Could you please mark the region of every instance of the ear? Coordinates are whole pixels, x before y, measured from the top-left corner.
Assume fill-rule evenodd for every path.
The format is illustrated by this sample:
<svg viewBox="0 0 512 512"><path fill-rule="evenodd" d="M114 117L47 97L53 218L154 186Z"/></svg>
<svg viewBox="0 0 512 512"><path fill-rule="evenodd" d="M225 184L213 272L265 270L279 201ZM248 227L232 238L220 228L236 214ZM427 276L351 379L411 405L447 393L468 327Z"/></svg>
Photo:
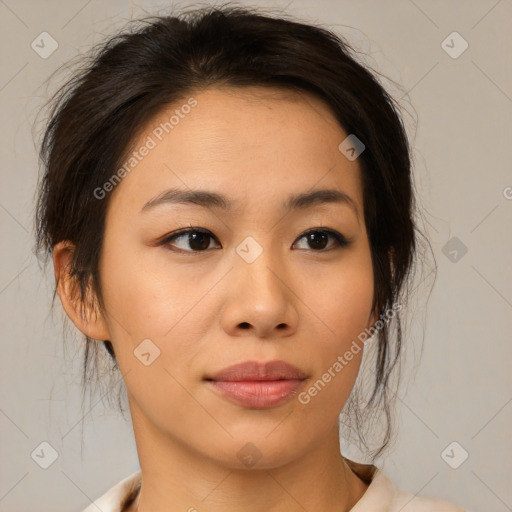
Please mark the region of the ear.
<svg viewBox="0 0 512 512"><path fill-rule="evenodd" d="M110 340L110 335L107 324L98 306L98 301L92 290L88 288L84 302L81 300L79 283L77 277L71 275L71 264L75 248L74 244L68 241L62 241L55 245L53 249L53 260L57 291L64 309L67 315L81 332L92 339L101 340Z"/></svg>

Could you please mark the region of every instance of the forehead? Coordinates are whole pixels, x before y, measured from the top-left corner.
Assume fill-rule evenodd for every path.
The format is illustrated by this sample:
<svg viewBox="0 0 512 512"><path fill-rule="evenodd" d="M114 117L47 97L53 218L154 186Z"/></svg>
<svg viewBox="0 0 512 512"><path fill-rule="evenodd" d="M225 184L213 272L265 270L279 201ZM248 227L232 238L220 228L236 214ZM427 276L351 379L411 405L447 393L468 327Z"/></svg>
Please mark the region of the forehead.
<svg viewBox="0 0 512 512"><path fill-rule="evenodd" d="M348 160L337 148L347 135L323 100L306 92L255 87L234 88L222 87L194 93L164 108L141 129L125 158L125 165L130 159L134 166L126 165L129 170L114 191L111 201L122 202L141 208L148 199L168 188L195 189L199 188L222 192L240 206L252 202L270 201L286 194L304 192L309 189L335 187L349 194L362 211L362 195L359 163ZM140 153L138 159L134 162L133 151ZM142 152L143 146L151 149Z"/></svg>

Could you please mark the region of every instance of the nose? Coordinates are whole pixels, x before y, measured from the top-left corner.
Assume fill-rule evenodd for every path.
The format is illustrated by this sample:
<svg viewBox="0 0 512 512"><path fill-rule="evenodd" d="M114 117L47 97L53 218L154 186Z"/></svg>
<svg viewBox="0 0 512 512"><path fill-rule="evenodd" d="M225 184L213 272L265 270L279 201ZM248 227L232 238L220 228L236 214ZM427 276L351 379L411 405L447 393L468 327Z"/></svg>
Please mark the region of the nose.
<svg viewBox="0 0 512 512"><path fill-rule="evenodd" d="M229 274L226 292L227 296L221 315L221 323L224 330L232 336L249 336L261 338L270 338L291 336L295 332L298 324L297 298L293 291L293 284L290 270L283 261L277 262L278 258L272 256L269 250L263 250L256 260L249 263L236 254L234 260L234 267Z"/></svg>

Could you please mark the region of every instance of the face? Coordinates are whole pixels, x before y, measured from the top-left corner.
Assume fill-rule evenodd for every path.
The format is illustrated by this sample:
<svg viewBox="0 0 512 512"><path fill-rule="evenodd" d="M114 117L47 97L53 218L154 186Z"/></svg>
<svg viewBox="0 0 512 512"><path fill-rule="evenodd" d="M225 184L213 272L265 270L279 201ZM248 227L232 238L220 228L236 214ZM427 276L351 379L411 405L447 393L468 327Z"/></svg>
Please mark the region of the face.
<svg viewBox="0 0 512 512"><path fill-rule="evenodd" d="M230 467L242 467L244 451L259 457L259 467L271 468L303 456L331 433L356 379L363 350L353 351L350 361L344 355L372 320L373 276L370 249L364 222L361 171L357 160L349 161L337 147L347 136L322 101L307 94L258 88L242 89L212 89L193 95L197 105L180 109L188 100L158 113L136 140L132 148L150 147L111 193L99 270L106 311L104 321L127 387L135 431L146 431ZM205 195L190 202L166 191L203 191L223 197L226 204ZM181 114L168 133L161 129L178 108ZM223 369L246 361L255 365L219 375ZM282 361L296 368L296 373L281 364L257 366L272 361ZM328 194L311 196L317 190L331 190Z"/></svg>

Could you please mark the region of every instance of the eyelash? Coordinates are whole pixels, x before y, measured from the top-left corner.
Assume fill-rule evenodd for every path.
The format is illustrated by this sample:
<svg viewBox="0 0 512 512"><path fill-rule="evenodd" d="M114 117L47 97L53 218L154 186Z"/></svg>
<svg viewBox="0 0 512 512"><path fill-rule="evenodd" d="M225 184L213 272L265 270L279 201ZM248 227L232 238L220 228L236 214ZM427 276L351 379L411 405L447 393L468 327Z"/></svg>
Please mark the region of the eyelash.
<svg viewBox="0 0 512 512"><path fill-rule="evenodd" d="M175 252L188 253L203 253L208 251L208 249L198 251L193 250L171 249L171 242L188 234L193 233L202 233L207 235L218 243L221 244L209 230L191 227L189 228L181 229L172 233L161 240L158 245L168 247ZM342 234L335 230L318 227L319 228L312 228L301 234L297 240L299 240L311 233L326 233L334 238L338 244L338 248L344 248L350 245L352 243L345 238ZM308 249L314 252L326 252L334 249L332 248L328 249L321 249L317 250L313 249Z"/></svg>

